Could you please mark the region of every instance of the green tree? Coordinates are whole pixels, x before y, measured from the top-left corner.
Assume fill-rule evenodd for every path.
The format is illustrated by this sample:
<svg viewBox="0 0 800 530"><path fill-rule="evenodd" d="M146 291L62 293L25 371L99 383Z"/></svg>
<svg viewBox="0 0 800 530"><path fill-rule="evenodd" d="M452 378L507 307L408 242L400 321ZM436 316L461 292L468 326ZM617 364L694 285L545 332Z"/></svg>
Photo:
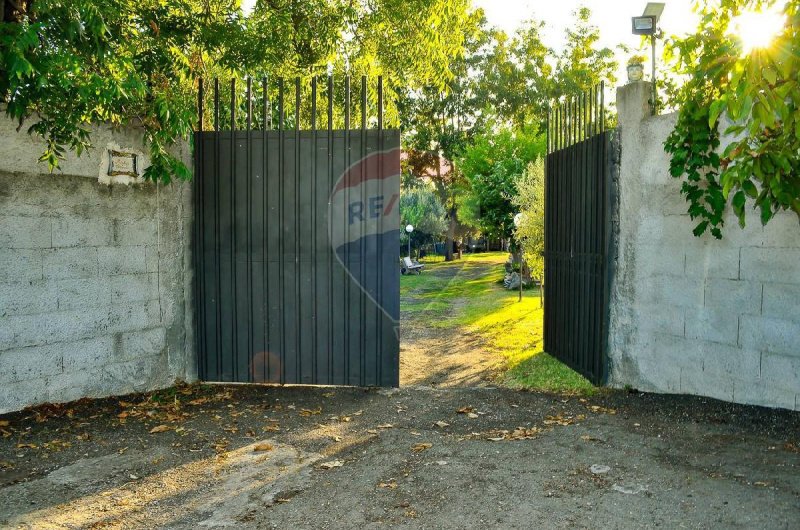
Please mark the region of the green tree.
<svg viewBox="0 0 800 530"><path fill-rule="evenodd" d="M800 1L794 0L782 2L786 23L770 47L744 53L741 41L731 29L731 21L745 10L759 10L776 3L772 1L744 0L723 0L700 7L700 23L695 34L670 42L667 56L674 61L675 72L686 77L686 82L673 93L671 103L678 111L677 124L665 143L665 149L671 156L671 175L683 181L681 191L689 203L688 212L698 223L693 232L697 237L709 230L714 237L721 238L728 204L732 206L741 226L745 225L747 203L760 210L760 220L764 225L780 210L794 211L800 218ZM720 154L720 127L733 138ZM723 115L727 117L726 125L722 125Z"/></svg>
<svg viewBox="0 0 800 530"><path fill-rule="evenodd" d="M244 75L305 76L325 74L330 64L336 73L386 75L388 96L398 84L413 86L441 85L450 78L449 61L462 47L468 0L377 0L368 3L343 0L259 0L251 16L244 16L237 0L20 0L14 3L6 2L0 27L0 93L8 115L45 140L47 147L41 159L55 168L68 149L80 153L91 146L90 123L107 122L114 126L137 124L143 128L145 140L149 145L152 163L144 176L167 183L172 177L190 178L190 171L169 150L177 140L188 138L196 120L196 79L217 75L240 77ZM387 118L397 117L390 96L387 100Z"/></svg>
<svg viewBox="0 0 800 530"><path fill-rule="evenodd" d="M517 181L524 172L529 163L545 154L545 137L534 128L519 130L508 128L500 128L478 136L473 144L467 148L460 160L460 167L470 185L470 201L478 210L480 216L476 219L477 227L488 237L513 238L513 219L518 211L510 198L517 195Z"/></svg>
<svg viewBox="0 0 800 530"><path fill-rule="evenodd" d="M514 237L520 246L523 257L532 276L541 282L544 277L544 209L545 205L544 192L544 158L538 158L534 161L529 163L522 174L518 178L516 184L516 194L509 198L520 215L519 223L514 230Z"/></svg>
<svg viewBox="0 0 800 530"><path fill-rule="evenodd" d="M446 220L446 212L437 195L429 186L420 186L407 190L402 190L399 203L401 222L401 228L409 224L414 225L413 239L418 245L436 240L446 232L448 224ZM401 232L403 239L407 237L404 228Z"/></svg>

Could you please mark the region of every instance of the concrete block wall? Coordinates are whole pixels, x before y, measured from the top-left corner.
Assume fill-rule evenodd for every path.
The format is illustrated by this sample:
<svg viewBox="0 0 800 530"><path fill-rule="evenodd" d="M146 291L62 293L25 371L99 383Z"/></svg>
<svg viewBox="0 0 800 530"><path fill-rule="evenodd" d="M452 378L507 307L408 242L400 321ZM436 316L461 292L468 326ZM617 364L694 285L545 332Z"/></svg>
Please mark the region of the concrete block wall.
<svg viewBox="0 0 800 530"><path fill-rule="evenodd" d="M695 223L686 214L687 205L680 193L680 181L669 176L669 158L662 146L675 123L676 114L651 117L648 106L650 84L636 83L617 89L621 151L615 236L616 248L612 280L609 335L610 381L613 386L630 386L648 391L703 395L734 402L800 410L800 223L794 214L781 214L763 228L755 211L743 230L732 215L728 218L721 242L708 235L696 239L691 232Z"/></svg>
<svg viewBox="0 0 800 530"><path fill-rule="evenodd" d="M65 402L84 397L101 397L168 387L177 379L195 379L190 306L191 279L190 254L191 188L179 182L165 187L143 182L133 185L100 183L107 166L107 148L143 150L141 136L134 130L115 131L96 127L93 138L96 148L81 158L68 157L61 170L50 175L46 166L36 161L43 147L35 139L16 131L13 123L0 119L0 252L0 414L45 402ZM187 144L178 149L183 158L190 156Z"/></svg>

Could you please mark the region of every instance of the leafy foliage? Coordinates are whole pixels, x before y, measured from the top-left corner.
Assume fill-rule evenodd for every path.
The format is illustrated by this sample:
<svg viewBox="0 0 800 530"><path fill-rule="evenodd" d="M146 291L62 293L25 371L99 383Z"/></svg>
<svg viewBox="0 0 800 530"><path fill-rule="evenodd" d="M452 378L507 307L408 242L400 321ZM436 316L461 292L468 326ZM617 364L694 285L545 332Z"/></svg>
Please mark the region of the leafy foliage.
<svg viewBox="0 0 800 530"><path fill-rule="evenodd" d="M664 147L671 156L671 175L683 179L682 190L689 204L688 213L698 221L693 233L698 237L709 230L714 237L721 239L727 205L731 204L741 226L745 226L747 202L760 210L760 220L764 225L779 211L788 210L800 215L800 1L785 1L786 24L771 46L744 54L741 40L730 30L732 20L746 9L759 10L776 2L755 0L723 0L700 9L701 21L695 34L672 42L669 49L676 61L675 68L678 73L687 76L687 82L673 94L671 103L679 109L678 120ZM733 136L721 152L720 126L724 127L724 134Z"/></svg>
<svg viewBox="0 0 800 530"><path fill-rule="evenodd" d="M368 3L343 0L259 0L250 16L243 15L236 0L30 0L18 11L5 14L0 26L0 97L7 104L6 113L21 124L30 120L29 132L42 137L47 144L42 159L54 170L68 149L80 154L91 146L91 123L106 122L114 126L141 125L153 162L144 175L160 182L191 178L189 169L170 152L176 140L188 138L197 119L195 106L197 78L218 75L241 77L245 75L306 76L325 74L330 66L335 73L386 75L388 86L403 84L411 86L442 85L450 76L449 59L461 51L468 0L378 0ZM388 97L387 118L397 116Z"/></svg>
<svg viewBox="0 0 800 530"><path fill-rule="evenodd" d="M519 225L515 228L514 235L515 239L520 245L524 259L533 277L542 280L544 273L544 209L545 205L544 188L544 158L539 158L527 165L524 172L518 179L516 185L517 193L509 199L521 215Z"/></svg>
<svg viewBox="0 0 800 530"><path fill-rule="evenodd" d="M463 172L471 186L470 194L474 199L480 213L477 223L482 232L490 237L508 238L512 237L514 228L513 219L517 211L511 200L518 192L516 184L519 178L524 172L529 163L544 155L545 151L545 137L535 129L514 130L508 127L478 136L472 145L467 148L459 161Z"/></svg>
<svg viewBox="0 0 800 530"><path fill-rule="evenodd" d="M445 209L435 192L429 186L419 186L409 189L402 190L399 203L401 222L401 228L409 224L414 226L414 239L419 243L427 242L433 236L441 236L447 230L446 214ZM401 234L405 234L405 230L401 229Z"/></svg>

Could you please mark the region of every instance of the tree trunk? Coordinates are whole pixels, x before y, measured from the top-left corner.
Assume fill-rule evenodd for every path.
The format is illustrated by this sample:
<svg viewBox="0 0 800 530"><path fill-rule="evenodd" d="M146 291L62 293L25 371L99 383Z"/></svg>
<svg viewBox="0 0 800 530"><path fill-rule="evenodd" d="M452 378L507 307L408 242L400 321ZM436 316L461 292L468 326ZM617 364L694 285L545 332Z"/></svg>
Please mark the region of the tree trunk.
<svg viewBox="0 0 800 530"><path fill-rule="evenodd" d="M449 224L446 237L445 250L445 262L453 261L453 246L456 224L456 211L455 207L451 207L448 213Z"/></svg>

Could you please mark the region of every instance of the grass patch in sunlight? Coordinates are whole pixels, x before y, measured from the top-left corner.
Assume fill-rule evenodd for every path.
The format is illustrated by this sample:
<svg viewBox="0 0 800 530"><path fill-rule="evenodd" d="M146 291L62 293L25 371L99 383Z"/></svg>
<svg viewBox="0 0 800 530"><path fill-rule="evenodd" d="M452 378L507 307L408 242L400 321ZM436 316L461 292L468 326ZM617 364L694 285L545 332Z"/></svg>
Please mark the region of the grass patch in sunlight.
<svg viewBox="0 0 800 530"><path fill-rule="evenodd" d="M492 253L465 255L463 260L433 264L419 276L402 277L401 293L409 298L401 307L413 317L426 319L427 325L457 334L466 331L480 336L488 347L504 360L497 382L511 388L584 395L595 394L598 390L588 380L542 350L543 311L540 307L538 288L526 290L522 302L518 302L518 291L507 291L498 280L503 278L503 265L508 253ZM446 267L459 269L451 279L438 276L433 272ZM475 267L486 269L486 273L476 276Z"/></svg>

